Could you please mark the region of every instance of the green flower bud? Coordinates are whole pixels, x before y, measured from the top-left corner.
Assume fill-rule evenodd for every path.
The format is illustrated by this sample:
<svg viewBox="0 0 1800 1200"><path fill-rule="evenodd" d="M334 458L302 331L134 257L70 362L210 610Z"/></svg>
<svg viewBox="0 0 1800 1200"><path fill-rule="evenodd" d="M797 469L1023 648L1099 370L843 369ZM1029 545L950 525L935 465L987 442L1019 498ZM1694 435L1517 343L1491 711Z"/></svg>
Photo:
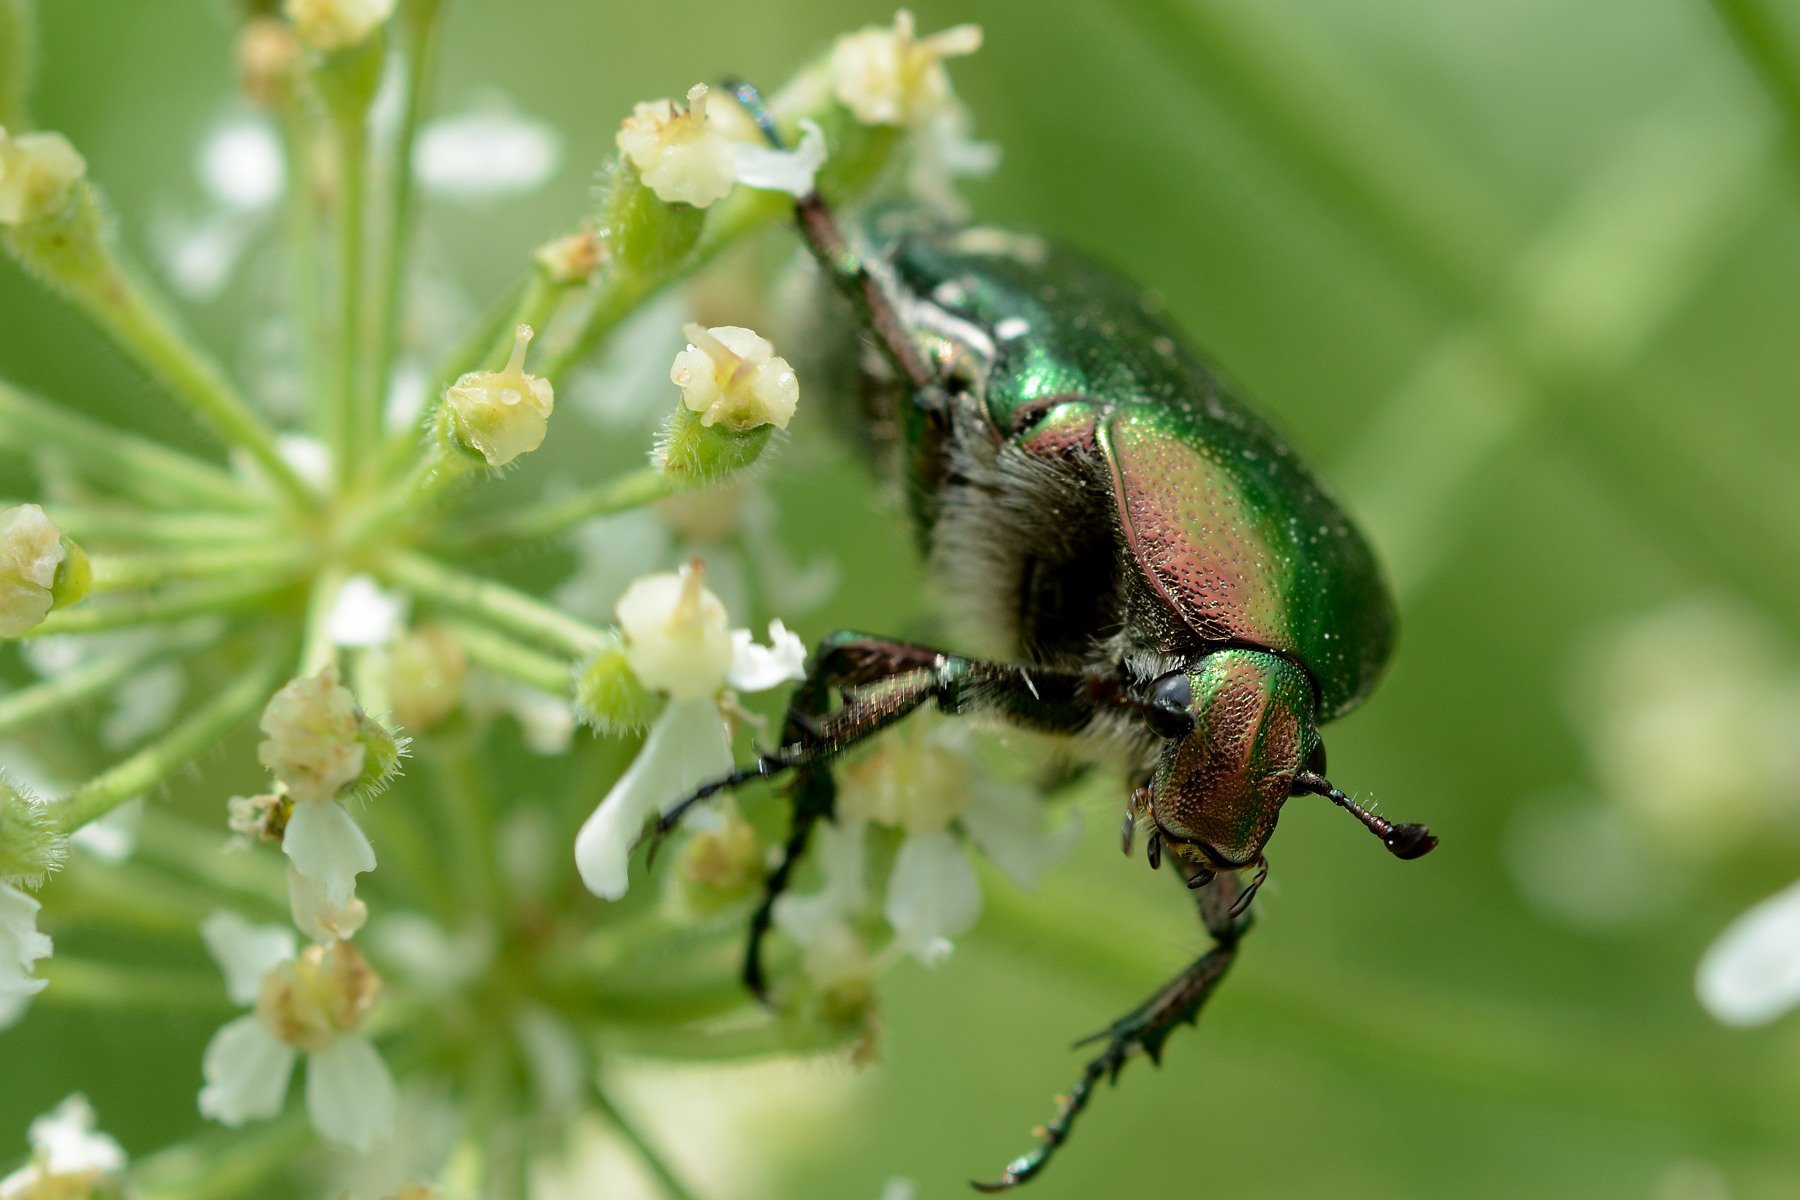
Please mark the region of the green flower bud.
<svg viewBox="0 0 1800 1200"><path fill-rule="evenodd" d="M409 753L410 739L358 710L356 738L364 750L362 771L340 794L342 798L367 800L383 792L402 772L402 763Z"/></svg>
<svg viewBox="0 0 1800 1200"><path fill-rule="evenodd" d="M0 130L0 225L21 226L52 219L67 211L87 171L84 159L66 138L56 133L33 133L13 137Z"/></svg>
<svg viewBox="0 0 1800 1200"><path fill-rule="evenodd" d="M670 273L685 260L698 241L706 218L703 210L687 203L662 201L643 181L638 169L626 158L609 164L602 184L598 224L604 238L610 263L629 274L654 279Z"/></svg>
<svg viewBox="0 0 1800 1200"><path fill-rule="evenodd" d="M51 587L52 611L79 603L91 593L94 579L91 561L83 549L65 535L61 540L64 556L55 573Z"/></svg>
<svg viewBox="0 0 1800 1200"><path fill-rule="evenodd" d="M511 358L501 371L466 372L447 391L438 415L436 429L439 442L450 453L471 461L478 459L490 467L501 467L542 445L555 400L550 381L523 372L526 348L534 333L530 326L519 325Z"/></svg>
<svg viewBox="0 0 1800 1200"><path fill-rule="evenodd" d="M21 637L39 624L54 609L77 603L92 589L92 570L86 555L37 505L25 504L0 511L0 638Z"/></svg>
<svg viewBox="0 0 1800 1200"><path fill-rule="evenodd" d="M22 884L34 888L50 873L58 869L67 856L67 839L59 830L46 805L38 798L0 774L0 883Z"/></svg>
<svg viewBox="0 0 1800 1200"><path fill-rule="evenodd" d="M584 720L602 732L615 733L646 729L658 712L662 701L645 687L631 666L622 639L614 634L577 670L574 701Z"/></svg>

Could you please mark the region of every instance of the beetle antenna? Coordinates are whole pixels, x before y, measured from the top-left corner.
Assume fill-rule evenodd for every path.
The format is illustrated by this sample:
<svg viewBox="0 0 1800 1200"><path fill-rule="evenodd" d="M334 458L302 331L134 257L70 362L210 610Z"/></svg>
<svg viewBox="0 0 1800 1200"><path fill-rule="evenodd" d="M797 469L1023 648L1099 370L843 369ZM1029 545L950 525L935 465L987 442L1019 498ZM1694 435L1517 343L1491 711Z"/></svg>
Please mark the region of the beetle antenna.
<svg viewBox="0 0 1800 1200"><path fill-rule="evenodd" d="M1348 811L1381 840L1386 847L1395 857L1405 860L1421 857L1437 846L1438 840L1425 825L1390 822L1361 806L1319 774L1309 771L1296 773L1293 786L1294 794L1307 793L1322 796Z"/></svg>

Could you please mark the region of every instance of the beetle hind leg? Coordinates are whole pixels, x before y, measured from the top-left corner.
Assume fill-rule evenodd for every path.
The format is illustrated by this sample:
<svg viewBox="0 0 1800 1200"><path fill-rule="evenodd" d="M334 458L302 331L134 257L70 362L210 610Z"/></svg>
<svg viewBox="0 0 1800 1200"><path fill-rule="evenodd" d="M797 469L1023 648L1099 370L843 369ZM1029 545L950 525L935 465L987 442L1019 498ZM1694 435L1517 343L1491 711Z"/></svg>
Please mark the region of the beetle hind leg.
<svg viewBox="0 0 1800 1200"><path fill-rule="evenodd" d="M1086 1064L1079 1079L1060 1100L1055 1116L1037 1131L1040 1141L1035 1148L1010 1162L996 1182L972 1184L979 1192L996 1193L1025 1183L1039 1175L1072 1133L1075 1122L1090 1103L1095 1089L1103 1079L1115 1082L1125 1065L1140 1054L1159 1064L1168 1037L1181 1025L1195 1023L1203 1006L1236 957L1238 942L1251 923L1242 908L1246 890L1234 874L1213 875L1194 891L1202 919L1214 941L1213 947L1134 1009L1103 1030L1075 1044L1105 1042L1104 1048Z"/></svg>

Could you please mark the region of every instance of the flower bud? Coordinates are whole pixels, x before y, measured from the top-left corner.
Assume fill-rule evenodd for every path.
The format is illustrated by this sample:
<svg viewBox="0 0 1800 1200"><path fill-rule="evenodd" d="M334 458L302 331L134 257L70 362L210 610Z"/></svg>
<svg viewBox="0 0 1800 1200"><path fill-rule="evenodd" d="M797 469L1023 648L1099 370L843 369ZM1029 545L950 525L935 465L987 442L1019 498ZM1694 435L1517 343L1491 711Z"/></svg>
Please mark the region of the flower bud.
<svg viewBox="0 0 1800 1200"><path fill-rule="evenodd" d="M773 345L750 329L734 326L705 327L689 322L683 331L690 344L673 359L670 380L681 388L684 407L698 414L704 427L720 424L740 434L765 425L786 429L800 398L798 380L787 360L773 354Z"/></svg>
<svg viewBox="0 0 1800 1200"><path fill-rule="evenodd" d="M299 37L309 48L326 53L341 51L365 41L392 16L396 0L284 0L283 11Z"/></svg>
<svg viewBox="0 0 1800 1200"><path fill-rule="evenodd" d="M63 836L42 800L0 774L0 882L37 887L47 875L60 867L67 855L67 838Z"/></svg>
<svg viewBox="0 0 1800 1200"><path fill-rule="evenodd" d="M685 107L667 99L635 105L633 114L622 123L615 140L622 155L632 164L643 184L665 203L705 208L727 195L734 183L734 147L730 138L708 119L708 90L704 84L696 84L688 93Z"/></svg>
<svg viewBox="0 0 1800 1200"><path fill-rule="evenodd" d="M227 820L228 828L246 842L265 841L281 844L294 804L292 797L283 791L252 796L233 796L227 802L228 816Z"/></svg>
<svg viewBox="0 0 1800 1200"><path fill-rule="evenodd" d="M363 748L363 765L360 773L343 792L343 797L367 800L383 792L402 771L401 765L409 750L410 740L358 709L356 738Z"/></svg>
<svg viewBox="0 0 1800 1200"><path fill-rule="evenodd" d="M526 348L534 333L530 326L519 325L510 359L502 370L465 373L448 389L440 416L439 437L445 448L472 456L478 455L490 467L502 467L542 445L553 406L553 389L550 381L524 373Z"/></svg>
<svg viewBox="0 0 1800 1200"><path fill-rule="evenodd" d="M57 217L68 210L86 171L85 160L65 137L56 133L33 133L12 137L0 128L0 225L23 226Z"/></svg>
<svg viewBox="0 0 1800 1200"><path fill-rule="evenodd" d="M624 658L643 687L665 693L677 701L713 697L723 688L733 663L733 647L724 604L704 584L704 572L697 560L672 573L653 574L634 581L614 608L624 640Z"/></svg>
<svg viewBox="0 0 1800 1200"><path fill-rule="evenodd" d="M908 10L897 12L892 28L872 26L838 39L828 58L834 96L864 124L918 127L955 101L944 64L945 59L973 54L982 44L981 27L968 24L956 26L922 39L917 36L914 18Z"/></svg>
<svg viewBox="0 0 1800 1200"><path fill-rule="evenodd" d="M292 99L302 68L302 48L293 27L272 17L257 17L246 23L236 39L235 55L241 91L254 103L267 108L279 107Z"/></svg>
<svg viewBox="0 0 1800 1200"><path fill-rule="evenodd" d="M300 802L332 799L347 786L364 778L367 754L363 737L363 719L350 690L342 685L337 667L331 664L315 675L295 678L276 693L263 712L260 726L266 737L259 747L259 760Z"/></svg>
<svg viewBox="0 0 1800 1200"><path fill-rule="evenodd" d="M34 503L0 510L0 638L18 638L37 626L53 610L80 602L92 588L92 569L86 554Z"/></svg>
<svg viewBox="0 0 1800 1200"><path fill-rule="evenodd" d="M618 733L642 730L653 720L660 706L658 698L648 690L631 667L624 643L613 635L577 670L575 686L575 705L585 720L601 732Z"/></svg>
<svg viewBox="0 0 1800 1200"><path fill-rule="evenodd" d="M584 228L580 231L545 243L534 252L534 260L549 282L560 287L574 287L588 282L601 265L605 244L594 230Z"/></svg>
<svg viewBox="0 0 1800 1200"><path fill-rule="evenodd" d="M723 425L705 426L697 414L683 406L676 409L665 425L654 453L655 462L669 479L688 486L720 482L749 467L760 457L772 436L772 426L763 426L739 433Z"/></svg>
<svg viewBox="0 0 1800 1200"><path fill-rule="evenodd" d="M393 643L388 652L388 688L395 720L401 728L416 733L423 732L439 723L462 703L469 662L461 644L440 626L426 625L407 633Z"/></svg>

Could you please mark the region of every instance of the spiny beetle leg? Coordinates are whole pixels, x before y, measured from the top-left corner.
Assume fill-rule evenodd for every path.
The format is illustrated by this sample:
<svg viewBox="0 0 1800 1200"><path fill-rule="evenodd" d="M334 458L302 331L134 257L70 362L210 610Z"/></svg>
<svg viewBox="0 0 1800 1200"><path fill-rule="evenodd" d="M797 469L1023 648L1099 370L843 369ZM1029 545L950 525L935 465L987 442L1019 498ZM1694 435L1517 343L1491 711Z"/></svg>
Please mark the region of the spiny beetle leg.
<svg viewBox="0 0 1800 1200"><path fill-rule="evenodd" d="M1233 915L1245 893L1234 876L1221 874L1194 891L1203 921L1215 940L1215 946L1132 1011L1101 1032L1076 1042L1076 1047L1104 1040L1105 1048L1087 1063L1075 1085L1060 1099L1056 1115L1039 1130L1040 1145L1009 1163L997 1181L972 1183L977 1191L994 1194L1027 1182L1039 1175L1072 1133L1075 1122L1091 1101L1095 1087L1104 1079L1115 1082L1126 1063L1141 1052L1158 1065L1168 1037L1180 1024L1195 1022L1202 1007L1236 957L1238 940L1249 924Z"/></svg>

